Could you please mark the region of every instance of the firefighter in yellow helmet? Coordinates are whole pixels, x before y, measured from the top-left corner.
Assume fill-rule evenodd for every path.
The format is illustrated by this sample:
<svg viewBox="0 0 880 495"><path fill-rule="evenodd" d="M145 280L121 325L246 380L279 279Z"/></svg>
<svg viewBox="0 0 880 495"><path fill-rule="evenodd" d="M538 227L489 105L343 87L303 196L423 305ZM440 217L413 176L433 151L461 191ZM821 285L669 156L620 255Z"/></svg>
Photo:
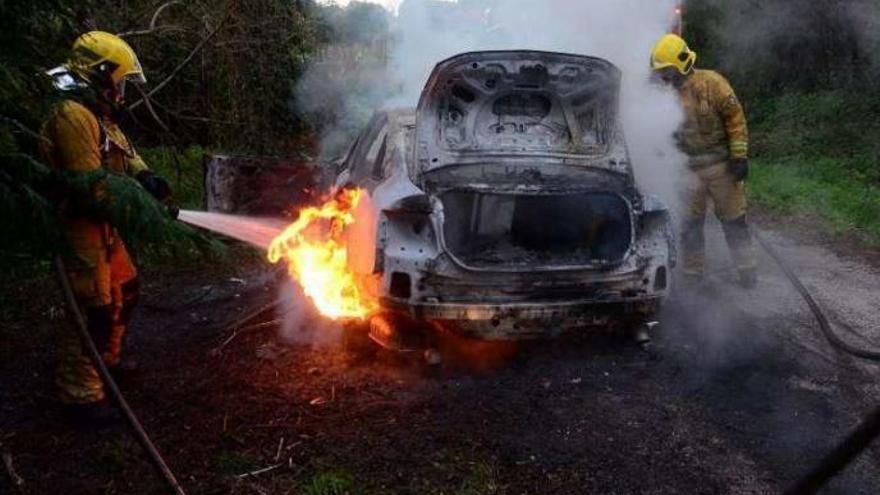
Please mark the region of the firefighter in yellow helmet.
<svg viewBox="0 0 880 495"><path fill-rule="evenodd" d="M42 157L49 166L64 172L92 172L102 169L136 178L147 191L161 201L170 197L170 188L167 182L151 172L117 124L127 82L146 82L136 54L124 40L110 33L94 31L82 35L75 42L68 63L47 72L63 97L43 127ZM58 199L58 206L70 248L64 256L64 262L73 290L86 318L88 327L109 368L119 367L122 341L139 293L136 267L124 243L114 228L104 220L91 215L89 205L107 194L100 183L85 197L66 196ZM61 400L72 419L79 422L98 423L113 419L113 414L106 400L103 386L73 328L63 328L59 330L56 380Z"/></svg>
<svg viewBox="0 0 880 495"><path fill-rule="evenodd" d="M677 135L678 145L688 158L689 175L687 179L688 204L682 234L683 269L687 280L697 281L702 279L704 268L704 236L703 229L708 200L712 200L715 213L721 223L738 272L740 284L746 287L753 287L757 281L756 258L746 215L747 209L744 186L749 170L747 121L742 105L727 80L715 71L695 69L697 55L680 36L669 34L662 37L653 48L651 62L655 77L676 89L679 94L684 114L684 121Z"/></svg>

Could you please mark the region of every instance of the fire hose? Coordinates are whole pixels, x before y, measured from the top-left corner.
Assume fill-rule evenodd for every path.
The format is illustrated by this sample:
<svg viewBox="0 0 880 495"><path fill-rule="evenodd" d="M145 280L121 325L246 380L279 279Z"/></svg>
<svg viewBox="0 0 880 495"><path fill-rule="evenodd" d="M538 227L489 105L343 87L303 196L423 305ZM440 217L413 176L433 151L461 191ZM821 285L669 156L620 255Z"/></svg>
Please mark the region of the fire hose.
<svg viewBox="0 0 880 495"><path fill-rule="evenodd" d="M54 259L54 266L59 283L64 296L67 308L73 317L76 329L87 353L104 384L117 404L124 414L135 438L148 455L153 465L177 495L185 495L185 492L166 463L129 405L109 372L97 347L89 331L85 320L76 300L62 260L58 255Z"/></svg>
<svg viewBox="0 0 880 495"><path fill-rule="evenodd" d="M776 263L809 307L827 340L837 349L859 358L874 361L880 361L880 351L876 351L859 348L844 341L834 330L821 308L791 268L785 262L776 250L756 231L752 233L758 242Z"/></svg>
<svg viewBox="0 0 880 495"><path fill-rule="evenodd" d="M880 409L877 409L865 420L839 445L823 459L821 463L784 493L786 495L808 495L817 493L829 481L843 470L875 440L880 434Z"/></svg>
<svg viewBox="0 0 880 495"><path fill-rule="evenodd" d="M807 495L816 493L844 469L857 457L867 449L880 434L880 407L872 413L809 473L785 491L785 495ZM794 272L768 241L758 231L753 231L753 235L759 244L778 266L809 307L825 337L832 346L855 357L873 361L880 361L880 352L856 347L846 342L836 333L819 305Z"/></svg>

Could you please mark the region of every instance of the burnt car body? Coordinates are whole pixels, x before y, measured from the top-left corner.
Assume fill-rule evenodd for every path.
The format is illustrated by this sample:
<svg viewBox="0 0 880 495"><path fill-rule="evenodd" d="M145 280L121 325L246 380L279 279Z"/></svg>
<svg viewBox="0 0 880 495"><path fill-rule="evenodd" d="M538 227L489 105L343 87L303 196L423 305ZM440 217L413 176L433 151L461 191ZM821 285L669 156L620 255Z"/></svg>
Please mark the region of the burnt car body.
<svg viewBox="0 0 880 495"><path fill-rule="evenodd" d="M356 185L369 191L370 210L350 251L351 268L373 287L383 309L372 329L381 333L387 314L439 324L482 339L519 339L545 337L569 330L629 326L651 319L668 291L675 255L669 213L661 201L638 190L618 116L619 70L607 61L593 57L534 51L502 51L465 53L437 64L424 89L417 109L378 112L343 160L336 186Z"/></svg>

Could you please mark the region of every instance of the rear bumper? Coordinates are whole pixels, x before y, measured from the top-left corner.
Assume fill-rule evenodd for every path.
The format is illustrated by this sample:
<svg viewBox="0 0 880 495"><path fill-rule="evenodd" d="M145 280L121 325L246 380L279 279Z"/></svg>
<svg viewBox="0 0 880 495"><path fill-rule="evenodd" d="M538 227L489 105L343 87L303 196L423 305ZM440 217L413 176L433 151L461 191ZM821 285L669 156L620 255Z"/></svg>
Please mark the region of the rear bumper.
<svg viewBox="0 0 880 495"><path fill-rule="evenodd" d="M404 313L417 320L438 322L451 325L457 332L488 340L510 340L544 338L563 333L584 330L614 330L653 315L659 308L662 299L658 297L635 297L610 300L581 300L548 302L470 303L409 302L387 298L381 299L382 306L389 310Z"/></svg>

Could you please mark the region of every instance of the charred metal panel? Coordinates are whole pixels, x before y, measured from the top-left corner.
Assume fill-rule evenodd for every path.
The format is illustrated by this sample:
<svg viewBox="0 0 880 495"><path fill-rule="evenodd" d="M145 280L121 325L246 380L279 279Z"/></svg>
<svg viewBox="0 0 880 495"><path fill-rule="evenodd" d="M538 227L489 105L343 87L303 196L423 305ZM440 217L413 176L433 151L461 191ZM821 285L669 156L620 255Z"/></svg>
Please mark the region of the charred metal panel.
<svg viewBox="0 0 880 495"><path fill-rule="evenodd" d="M205 158L205 202L208 211L263 216L275 216L312 202L328 181L325 176L325 170L303 160L272 157L213 155Z"/></svg>
<svg viewBox="0 0 880 495"><path fill-rule="evenodd" d="M620 72L613 64L601 59L584 56L532 51L465 53L442 62L435 68L422 94L417 112L416 160L422 173L447 166L483 160L490 156L512 158L523 156L540 157L570 164L595 166L627 173L629 166L617 114Z"/></svg>
<svg viewBox="0 0 880 495"><path fill-rule="evenodd" d="M465 188L476 191L518 194L549 195L588 192L617 192L624 195L632 202L639 198L632 176L597 168L583 168L544 162L538 158L521 158L462 165L435 170L421 175L418 182L427 191L441 195L445 190Z"/></svg>
<svg viewBox="0 0 880 495"><path fill-rule="evenodd" d="M448 328L486 340L526 340L544 338L574 331L595 330L614 331L651 315L659 309L660 299L630 298L632 299L603 302L587 299L582 299L553 304L469 304L425 303L405 304L389 299L383 300L383 304L394 310L404 312L418 320L438 322Z"/></svg>

